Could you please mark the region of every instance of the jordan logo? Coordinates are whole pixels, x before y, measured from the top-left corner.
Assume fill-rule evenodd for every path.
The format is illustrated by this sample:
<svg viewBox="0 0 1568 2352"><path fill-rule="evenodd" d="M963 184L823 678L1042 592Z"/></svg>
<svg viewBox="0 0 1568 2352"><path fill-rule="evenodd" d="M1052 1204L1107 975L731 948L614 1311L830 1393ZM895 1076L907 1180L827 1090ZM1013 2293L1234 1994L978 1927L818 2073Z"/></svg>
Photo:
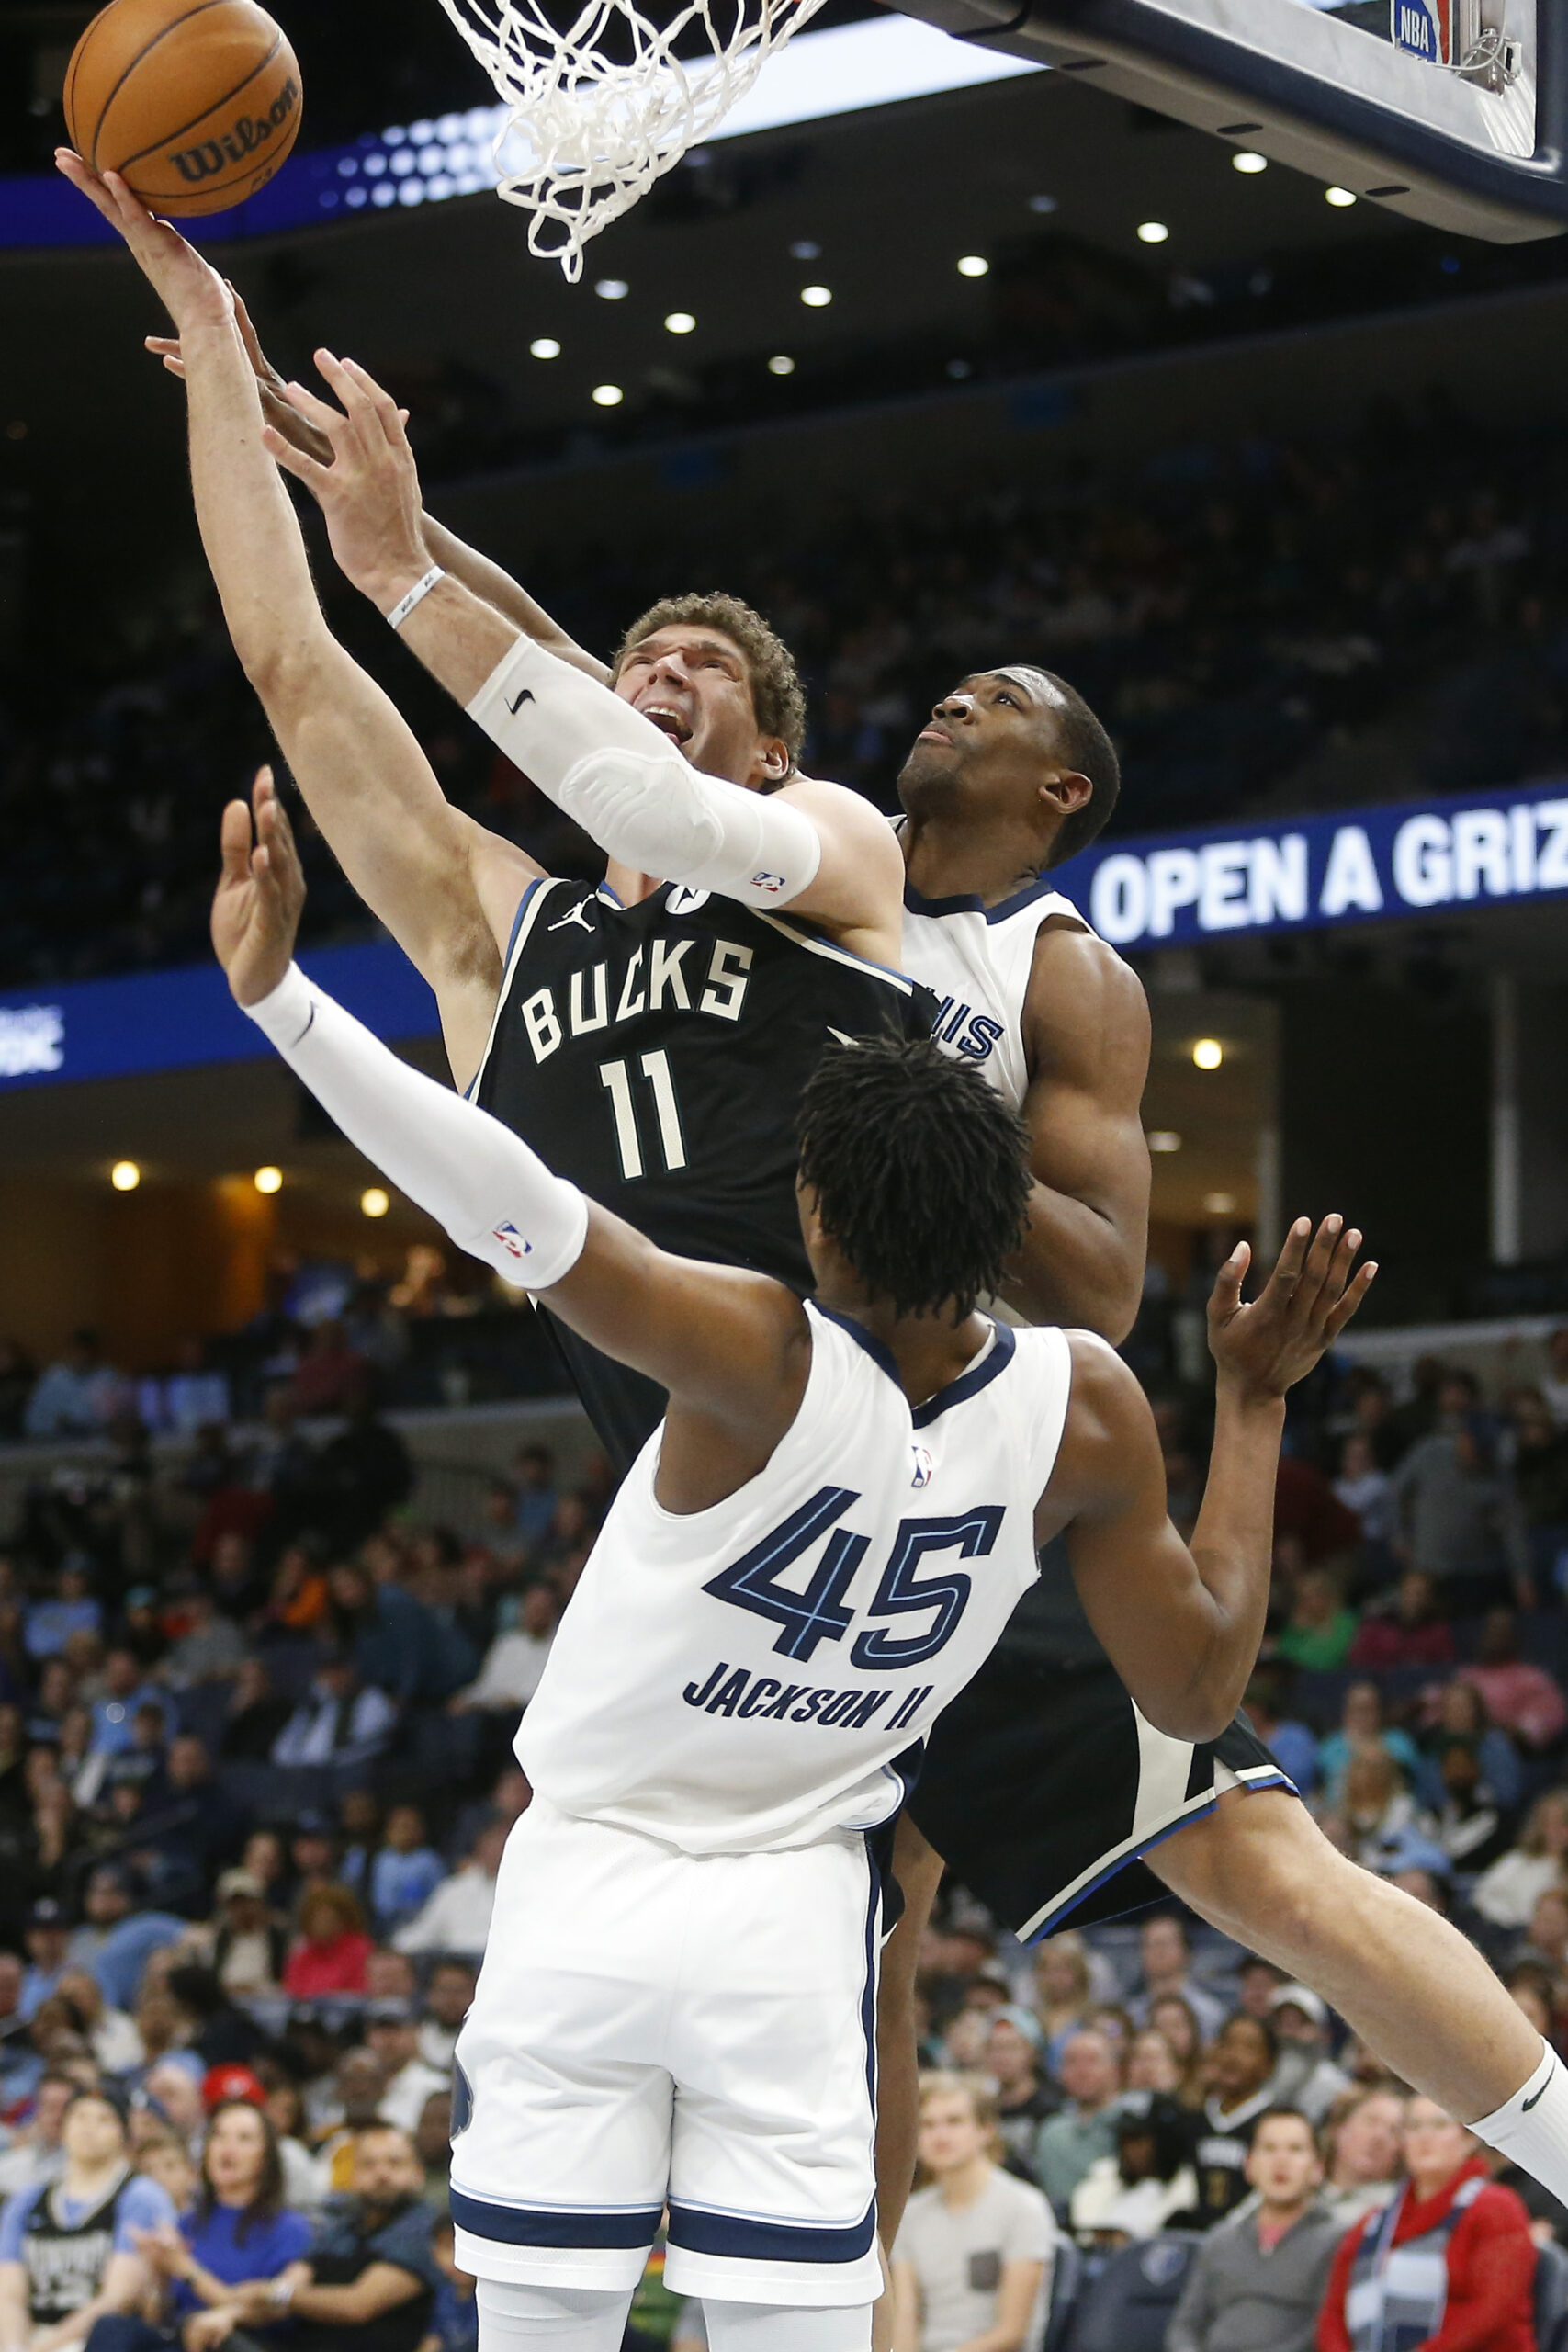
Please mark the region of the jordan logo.
<svg viewBox="0 0 1568 2352"><path fill-rule="evenodd" d="M552 933L577 923L592 935L592 926L587 918L586 910L586 901L574 905L566 914L547 927Z"/></svg>

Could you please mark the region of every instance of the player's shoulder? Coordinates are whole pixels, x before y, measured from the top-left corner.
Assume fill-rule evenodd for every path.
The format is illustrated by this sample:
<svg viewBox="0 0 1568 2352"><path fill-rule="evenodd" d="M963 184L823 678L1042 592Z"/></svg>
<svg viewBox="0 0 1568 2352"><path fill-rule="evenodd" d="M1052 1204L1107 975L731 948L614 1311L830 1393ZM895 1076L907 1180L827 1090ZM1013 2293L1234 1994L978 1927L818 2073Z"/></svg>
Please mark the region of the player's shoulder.
<svg viewBox="0 0 1568 2352"><path fill-rule="evenodd" d="M1148 1047L1150 1016L1146 994L1137 973L1117 950L1075 917L1053 915L1042 923L1035 933L1024 1001L1025 1018L1036 1035L1059 1046L1071 1039L1105 1038L1109 1034L1130 1046Z"/></svg>

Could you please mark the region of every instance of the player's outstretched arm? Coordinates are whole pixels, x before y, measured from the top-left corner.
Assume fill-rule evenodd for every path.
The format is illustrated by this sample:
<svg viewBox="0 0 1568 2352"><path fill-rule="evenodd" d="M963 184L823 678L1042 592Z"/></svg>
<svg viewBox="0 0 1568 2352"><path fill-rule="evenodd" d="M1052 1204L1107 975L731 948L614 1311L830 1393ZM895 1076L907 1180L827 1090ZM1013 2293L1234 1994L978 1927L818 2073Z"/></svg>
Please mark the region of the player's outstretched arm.
<svg viewBox="0 0 1568 2352"><path fill-rule="evenodd" d="M330 443L333 460L324 465L269 428L268 447L278 464L303 482L321 505L334 555L344 573L387 616L401 612L400 633L414 653L515 764L624 867L719 893L767 910L787 907L823 922L859 952L896 960L902 906L902 859L887 826L866 803L839 786L788 776L788 754L781 742L769 754L766 792L696 771L668 735L626 701L506 618L438 564L424 530L417 472L398 404L357 365L320 352L317 365L342 405L336 409L298 386L288 387L289 401Z"/></svg>
<svg viewBox="0 0 1568 2352"><path fill-rule="evenodd" d="M1308 1219L1297 1221L1266 1286L1251 1306L1240 1299L1249 1252L1240 1244L1219 1274L1209 1306L1210 1343L1216 1365L1216 1428L1204 1498L1189 1548L1168 1519L1163 1462L1152 1411L1131 1373L1101 1340L1073 1333L1073 1385L1062 1447L1036 1522L1042 1541L1065 1529L1077 1589L1091 1623L1140 1710L1159 1729L1185 1740L1213 1740L1235 1715L1264 1632L1271 1569L1274 1494L1287 1389L1309 1372L1358 1308L1376 1272L1371 1263L1353 1272L1362 1237L1331 1216L1314 1237Z"/></svg>
<svg viewBox="0 0 1568 2352"><path fill-rule="evenodd" d="M608 683L609 667L575 641L503 568L462 539L425 510L422 514L423 536L433 560L474 594L516 625L517 628L592 678ZM235 321L252 365L265 420L293 449L329 467L333 455L330 440L290 402L287 382L266 356L243 299L231 281L226 281L233 304ZM147 336L144 345L174 375L184 378L183 357L178 337Z"/></svg>
<svg viewBox="0 0 1568 2352"><path fill-rule="evenodd" d="M784 1285L740 1270L704 1265L669 1256L548 1170L521 1139L483 1111L399 1059L291 962L305 887L286 815L265 769L248 807L231 802L222 818L222 870L212 909L212 942L235 997L348 1136L399 1188L442 1224L455 1242L515 1283L547 1295L553 1309L593 1344L663 1385L672 1396L660 1496L673 1510L697 1510L730 1492L761 1467L797 1411L810 1362L809 1327L803 1308Z"/></svg>
<svg viewBox="0 0 1568 2352"><path fill-rule="evenodd" d="M179 334L188 395L191 470L198 523L233 643L310 809L360 897L390 931L435 990L453 1070L465 1081L484 1052L501 975L501 952L523 891L539 868L448 804L418 743L389 698L333 639L320 610L297 517L264 443L259 397L225 283L170 225L153 219L116 175L96 178L70 150L60 152L60 168L118 231L170 312Z"/></svg>
<svg viewBox="0 0 1568 2352"><path fill-rule="evenodd" d="M1026 1243L1010 1271L1004 1295L1032 1321L1085 1328L1119 1345L1132 1329L1140 1303L1146 1254L1151 1168L1140 1112L1151 1049L1148 1007L1139 978L1114 951L1083 928L1052 922L1037 936L1022 1023L1032 1080L1022 1111L1030 1128L1033 1184Z"/></svg>

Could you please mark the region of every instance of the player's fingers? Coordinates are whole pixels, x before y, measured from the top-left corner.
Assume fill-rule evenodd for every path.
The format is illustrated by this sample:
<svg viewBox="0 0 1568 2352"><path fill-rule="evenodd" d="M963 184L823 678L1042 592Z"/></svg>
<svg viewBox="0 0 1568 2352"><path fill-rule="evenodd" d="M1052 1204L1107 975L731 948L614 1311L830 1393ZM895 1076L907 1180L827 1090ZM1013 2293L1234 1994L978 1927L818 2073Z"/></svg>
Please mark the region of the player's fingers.
<svg viewBox="0 0 1568 2352"><path fill-rule="evenodd" d="M120 226L118 212L108 192L73 150L62 148L54 151L57 167L72 185L90 201L100 215L117 228Z"/></svg>
<svg viewBox="0 0 1568 2352"><path fill-rule="evenodd" d="M1315 1311L1343 1228L1344 1219L1337 1213L1332 1213L1323 1220L1312 1239L1296 1288L1296 1299L1303 1309L1310 1313Z"/></svg>
<svg viewBox="0 0 1568 2352"><path fill-rule="evenodd" d="M332 481L334 470L298 449L271 424L264 423L262 434L263 446L279 467L302 481L314 492Z"/></svg>
<svg viewBox="0 0 1568 2352"><path fill-rule="evenodd" d="M1212 1317L1221 1321L1229 1320L1240 1308L1242 1285L1251 1255L1249 1245L1242 1241L1237 1244L1217 1272L1212 1295L1210 1309Z"/></svg>
<svg viewBox="0 0 1568 2352"><path fill-rule="evenodd" d="M1331 1342L1359 1309L1378 1272L1377 1261L1370 1261L1359 1269L1341 1297L1325 1319L1325 1341Z"/></svg>
<svg viewBox="0 0 1568 2352"><path fill-rule="evenodd" d="M168 223L156 220L135 195L122 176L117 172L106 170L102 175L103 184L109 193L121 224L130 230L141 232L162 228L171 236L177 236Z"/></svg>
<svg viewBox="0 0 1568 2352"><path fill-rule="evenodd" d="M380 437L371 407L361 387L339 359L323 347L312 354L315 364L340 401L345 416L362 451L368 454Z"/></svg>
<svg viewBox="0 0 1568 2352"><path fill-rule="evenodd" d="M1293 1293L1300 1280L1306 1259L1312 1233L1311 1220L1302 1216L1291 1227L1266 1287L1266 1293L1288 1299Z"/></svg>
<svg viewBox="0 0 1568 2352"><path fill-rule="evenodd" d="M388 440L397 447L402 446L404 437L401 427L402 413L393 399L358 362L345 358L343 364L345 370L360 389L379 421Z"/></svg>
<svg viewBox="0 0 1568 2352"><path fill-rule="evenodd" d="M1341 1234L1332 1256L1318 1295L1318 1313L1325 1315L1339 1301L1351 1276L1364 1238L1359 1228L1348 1227Z"/></svg>
<svg viewBox="0 0 1568 2352"><path fill-rule="evenodd" d="M143 338L145 350L161 356L179 354L181 347L179 338L164 335L149 335Z"/></svg>
<svg viewBox="0 0 1568 2352"><path fill-rule="evenodd" d="M163 363L167 371L183 382L186 379L186 371L183 361L180 357L174 356L166 356Z"/></svg>
<svg viewBox="0 0 1568 2352"><path fill-rule="evenodd" d="M283 386L282 395L289 406L307 421L324 433L334 447L353 430L343 413L321 400L302 384L291 379Z"/></svg>
<svg viewBox="0 0 1568 2352"><path fill-rule="evenodd" d="M242 881L248 870L252 845L252 823L250 808L244 800L233 799L225 806L220 821L220 844L223 876L226 881Z"/></svg>

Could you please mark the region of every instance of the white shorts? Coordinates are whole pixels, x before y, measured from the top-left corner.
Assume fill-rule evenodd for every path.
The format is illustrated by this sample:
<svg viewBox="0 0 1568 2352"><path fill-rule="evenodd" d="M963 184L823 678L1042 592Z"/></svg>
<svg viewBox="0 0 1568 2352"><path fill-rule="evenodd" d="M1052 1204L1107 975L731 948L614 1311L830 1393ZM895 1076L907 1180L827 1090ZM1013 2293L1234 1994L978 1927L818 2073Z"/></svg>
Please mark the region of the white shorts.
<svg viewBox="0 0 1568 2352"><path fill-rule="evenodd" d="M854 1832L785 1852L694 1857L643 1835L564 1816L538 1795L511 1834L499 1874L493 1919L475 2001L457 2042L451 2201L458 2267L479 2278L615 2290L635 2287L668 2203L666 2280L678 2294L809 2307L860 2305L880 2292L874 2201L874 2007L882 1920L882 1871L869 1838Z"/></svg>

